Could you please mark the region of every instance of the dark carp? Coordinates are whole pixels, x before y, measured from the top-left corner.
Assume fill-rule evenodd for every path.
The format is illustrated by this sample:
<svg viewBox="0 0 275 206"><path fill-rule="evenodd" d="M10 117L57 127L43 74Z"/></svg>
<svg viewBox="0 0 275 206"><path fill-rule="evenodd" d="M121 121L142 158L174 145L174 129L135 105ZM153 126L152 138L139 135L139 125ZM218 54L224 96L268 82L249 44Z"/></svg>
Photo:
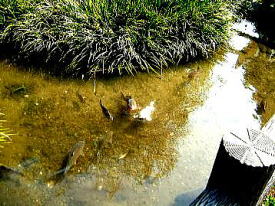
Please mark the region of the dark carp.
<svg viewBox="0 0 275 206"><path fill-rule="evenodd" d="M112 115L107 108L103 105L101 99L100 101L100 105L103 113L106 118L112 121L114 120L113 116Z"/></svg>
<svg viewBox="0 0 275 206"><path fill-rule="evenodd" d="M122 98L126 101L127 105L127 111L130 112L135 111L139 109L139 107L134 98L131 97L133 96L125 96L122 92Z"/></svg>
<svg viewBox="0 0 275 206"><path fill-rule="evenodd" d="M51 187L53 186L57 183L62 181L67 173L76 163L76 162L80 155L83 155L83 150L85 145L85 141L80 141L73 146L64 159L62 165L61 169L60 169L53 175L48 179L47 183L49 187Z"/></svg>
<svg viewBox="0 0 275 206"><path fill-rule="evenodd" d="M77 143L71 148L71 149L65 158L62 165L63 167L58 171L61 173L66 174L76 162L80 155L83 155L83 149L85 145L85 141L81 141Z"/></svg>

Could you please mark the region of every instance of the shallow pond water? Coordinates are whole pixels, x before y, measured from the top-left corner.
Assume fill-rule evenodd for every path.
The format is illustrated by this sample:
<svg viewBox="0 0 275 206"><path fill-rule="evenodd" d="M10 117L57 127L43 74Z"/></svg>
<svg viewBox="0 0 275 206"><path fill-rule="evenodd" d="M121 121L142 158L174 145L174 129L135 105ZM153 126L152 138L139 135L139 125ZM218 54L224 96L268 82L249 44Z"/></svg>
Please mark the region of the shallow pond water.
<svg viewBox="0 0 275 206"><path fill-rule="evenodd" d="M187 205L204 188L210 173L221 138L226 132L242 130L248 127L260 130L262 115L256 113L258 102L254 101L253 95L257 95L256 89L263 93L268 88L258 89L259 83L251 80L245 73L244 67L249 67L247 60L252 58L250 46L244 49L248 44L255 44L248 39L234 34L231 41L232 48L228 51L218 52L211 60L201 61L178 68L172 68L160 76L155 74L139 74L135 77L127 76L105 80L100 78L96 81L68 80L55 79L44 74L23 71L18 67L13 66L4 61L0 62L0 112L5 113L6 124L15 134L11 144L7 144L0 152L0 163L21 170L24 176L13 175L9 178L0 181L0 201L2 205ZM63 179L55 184L49 181L51 176L60 169L65 156L73 145L85 139L84 153ZM155 110L152 115L152 121L140 122L124 114L126 104L121 93L132 96L141 108L146 107L151 101L155 101ZM110 121L103 116L99 103L100 99L114 116L114 121ZM269 116L274 112L274 97L268 100ZM261 58L258 64L266 63L269 59ZM259 50L259 55L267 51ZM274 62L274 56L269 58ZM245 25L250 23L241 22Z"/></svg>

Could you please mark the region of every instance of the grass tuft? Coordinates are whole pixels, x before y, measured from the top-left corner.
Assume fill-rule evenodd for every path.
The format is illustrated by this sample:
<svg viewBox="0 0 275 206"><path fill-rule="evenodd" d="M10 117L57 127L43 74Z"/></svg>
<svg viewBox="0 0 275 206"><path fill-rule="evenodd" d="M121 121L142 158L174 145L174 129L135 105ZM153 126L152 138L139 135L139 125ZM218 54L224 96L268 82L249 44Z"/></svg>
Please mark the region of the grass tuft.
<svg viewBox="0 0 275 206"><path fill-rule="evenodd" d="M9 129L5 127L4 128L3 122L7 121L6 120L0 119L0 143L0 148L3 148L3 145L1 144L6 143L11 141L11 136L13 135ZM3 113L0 113L0 117L1 119L1 116L5 116L4 115Z"/></svg>
<svg viewBox="0 0 275 206"><path fill-rule="evenodd" d="M2 30L9 24L20 17L20 15L24 14L25 13L31 12L34 10L36 3L40 2L42 0L0 0L0 29L2 29Z"/></svg>
<svg viewBox="0 0 275 206"><path fill-rule="evenodd" d="M56 74L75 76L85 75L90 76L97 71L103 74L117 73L121 74L126 73L133 74L139 71L150 71L157 72L171 65L176 65L187 62L195 58L209 57L216 48L228 39L228 29L232 20L232 14L228 7L227 1L221 0L133 0L128 1L122 0L49 0L43 1L27 0L25 4L21 5L19 0L14 0L16 6L4 14L4 19L0 23L4 28L1 34L1 42L17 51L18 58L27 62L33 62L37 65L51 66L49 72ZM16 21L6 25L7 19L16 17Z"/></svg>

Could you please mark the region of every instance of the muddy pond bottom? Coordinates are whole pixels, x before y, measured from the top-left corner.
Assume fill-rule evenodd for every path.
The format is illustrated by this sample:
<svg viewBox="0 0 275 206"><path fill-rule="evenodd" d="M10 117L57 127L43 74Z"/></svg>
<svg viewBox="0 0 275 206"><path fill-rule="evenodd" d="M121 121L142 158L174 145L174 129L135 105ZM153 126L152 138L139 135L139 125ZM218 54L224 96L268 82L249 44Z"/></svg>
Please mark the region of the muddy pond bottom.
<svg viewBox="0 0 275 206"><path fill-rule="evenodd" d="M23 175L12 174L0 180L0 205L145 205L188 205L202 190L207 182L221 138L227 132L250 128L259 129L261 124L261 116L256 113L257 104L253 99L256 88L245 83L245 71L239 61L240 47L233 51L215 55L211 60L201 61L178 68L171 68L160 76L153 74L139 74L134 77L120 77L90 81L55 79L44 74L27 72L4 61L0 62L0 112L4 114L5 126L15 133L10 144L3 144L0 154L0 163L20 171ZM131 96L137 103L139 111L154 103L150 120L140 121L133 118L135 114L127 114L127 103L121 94ZM51 178L60 170L69 151L79 142L84 142L80 148L75 162L59 181L53 182ZM113 121L105 117L99 104L100 100L113 116ZM244 47L250 42L245 39Z"/></svg>

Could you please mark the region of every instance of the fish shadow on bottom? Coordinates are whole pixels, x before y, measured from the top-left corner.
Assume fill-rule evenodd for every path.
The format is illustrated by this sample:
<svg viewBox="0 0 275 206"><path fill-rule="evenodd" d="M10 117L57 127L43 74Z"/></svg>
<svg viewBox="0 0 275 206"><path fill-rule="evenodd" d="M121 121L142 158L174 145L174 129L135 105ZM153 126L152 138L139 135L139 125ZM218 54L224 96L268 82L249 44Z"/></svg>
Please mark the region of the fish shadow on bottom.
<svg viewBox="0 0 275 206"><path fill-rule="evenodd" d="M187 206L191 204L200 194L203 190L203 188L198 188L200 189L193 190L179 195L175 198L175 202L174 202L173 206Z"/></svg>

